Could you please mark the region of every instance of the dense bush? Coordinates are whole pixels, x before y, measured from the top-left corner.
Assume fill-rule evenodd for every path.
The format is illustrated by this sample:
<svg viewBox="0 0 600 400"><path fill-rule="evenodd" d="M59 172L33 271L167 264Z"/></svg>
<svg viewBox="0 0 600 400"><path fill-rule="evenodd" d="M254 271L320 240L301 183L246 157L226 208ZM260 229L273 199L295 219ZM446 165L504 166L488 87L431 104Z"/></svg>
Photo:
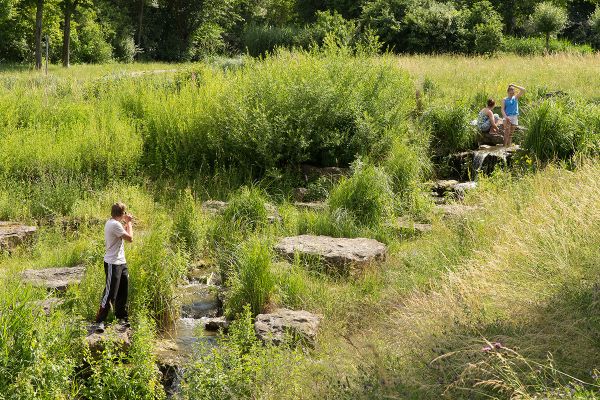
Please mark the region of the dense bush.
<svg viewBox="0 0 600 400"><path fill-rule="evenodd" d="M571 119L563 106L552 101L545 101L539 105L528 110L527 117L527 130L524 145L526 149L536 156L537 159L544 162L555 159L566 159L573 155L575 150L574 133L574 127Z"/></svg>
<svg viewBox="0 0 600 400"><path fill-rule="evenodd" d="M566 40L558 39L551 39L549 43L549 48L546 48L545 43L545 39L532 37L526 38L507 37L503 40L502 49L506 52L513 53L522 56L531 56L542 55L548 52L553 53L587 54L593 53L593 49L588 45L576 45Z"/></svg>
<svg viewBox="0 0 600 400"><path fill-rule="evenodd" d="M243 50L250 55L255 57L264 55L272 52L278 48L299 48L308 49L313 43L316 44L314 34L310 27L300 27L292 25L287 25L282 27L266 25L254 25L247 26L243 33L242 40Z"/></svg>
<svg viewBox="0 0 600 400"><path fill-rule="evenodd" d="M175 210L173 217L173 228L175 241L187 251L192 257L197 255L200 249L201 241L201 227L194 199L189 189L184 192L180 201Z"/></svg>
<svg viewBox="0 0 600 400"><path fill-rule="evenodd" d="M259 62L249 62L234 70L225 71L206 68L199 71L200 88L192 82L183 85L176 94L168 94L165 98L151 96L145 110L144 163L150 169L158 173L178 171L189 173L206 166L212 168L218 165L241 167L258 175L271 168L306 163L323 166L332 165L348 165L359 155L366 155L386 141L385 132L400 125L414 105L413 96L403 94L412 92L410 80L407 74L386 60L375 60L364 57L352 58L339 49L337 53L317 54L283 52Z"/></svg>
<svg viewBox="0 0 600 400"><path fill-rule="evenodd" d="M429 129L432 139L431 146L434 151L438 153L449 153L469 149L475 143L476 137L476 131L470 124L469 112L464 106L460 105L454 106L443 106L435 107L427 111L423 116L425 126Z"/></svg>
<svg viewBox="0 0 600 400"><path fill-rule="evenodd" d="M590 17L588 21L592 32L592 42L596 49L600 49L600 7L597 7L593 14Z"/></svg>
<svg viewBox="0 0 600 400"><path fill-rule="evenodd" d="M266 200L263 194L258 188L252 187L244 187L238 192L230 197L228 205L224 212L224 217L228 222L236 224L242 228L251 229L265 226L268 221L268 214L266 206Z"/></svg>
<svg viewBox="0 0 600 400"><path fill-rule="evenodd" d="M230 292L228 293L225 306L227 315L232 318L242 313L247 304L253 316L261 313L269 301L275 288L275 278L272 270L272 260L273 256L270 244L262 238L253 238L242 244L235 254L231 273L228 284L230 288Z"/></svg>
<svg viewBox="0 0 600 400"><path fill-rule="evenodd" d="M349 178L343 178L338 185L331 193L328 202L331 212L335 214L341 211L347 212L353 221L360 225L374 227L382 225L393 213L393 193L391 189L388 177L382 169L358 161L353 164L353 175Z"/></svg>

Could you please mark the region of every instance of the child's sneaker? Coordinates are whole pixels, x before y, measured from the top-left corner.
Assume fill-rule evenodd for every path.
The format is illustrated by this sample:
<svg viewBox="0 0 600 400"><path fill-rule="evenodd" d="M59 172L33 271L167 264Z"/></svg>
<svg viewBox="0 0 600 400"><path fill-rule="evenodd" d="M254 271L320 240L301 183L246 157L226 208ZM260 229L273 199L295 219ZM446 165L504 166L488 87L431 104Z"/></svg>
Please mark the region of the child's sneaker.
<svg viewBox="0 0 600 400"><path fill-rule="evenodd" d="M130 328L131 326L130 322L129 322L128 318L122 318L117 320L118 324L126 328Z"/></svg>

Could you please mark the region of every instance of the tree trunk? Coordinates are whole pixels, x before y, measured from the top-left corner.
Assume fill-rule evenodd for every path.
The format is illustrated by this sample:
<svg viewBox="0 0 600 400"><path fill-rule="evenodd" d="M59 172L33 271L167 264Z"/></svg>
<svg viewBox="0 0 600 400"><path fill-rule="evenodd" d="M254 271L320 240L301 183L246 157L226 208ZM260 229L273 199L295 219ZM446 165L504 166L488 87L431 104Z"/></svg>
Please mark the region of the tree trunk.
<svg viewBox="0 0 600 400"><path fill-rule="evenodd" d="M35 68L39 70L42 68L42 47L41 43L42 39L42 26L43 8L43 4L44 0L37 0L36 16L35 35Z"/></svg>
<svg viewBox="0 0 600 400"><path fill-rule="evenodd" d="M71 27L70 27L72 11L72 5L70 0L66 0L64 8L64 16L63 37L62 60L63 67L69 67L70 63L70 31Z"/></svg>
<svg viewBox="0 0 600 400"><path fill-rule="evenodd" d="M548 54L550 50L549 46L550 38L550 34L548 31L546 34L546 51Z"/></svg>
<svg viewBox="0 0 600 400"><path fill-rule="evenodd" d="M138 22L137 42L137 46L141 48L142 46L141 42L143 26L143 20L144 6L145 0L140 0L140 8Z"/></svg>

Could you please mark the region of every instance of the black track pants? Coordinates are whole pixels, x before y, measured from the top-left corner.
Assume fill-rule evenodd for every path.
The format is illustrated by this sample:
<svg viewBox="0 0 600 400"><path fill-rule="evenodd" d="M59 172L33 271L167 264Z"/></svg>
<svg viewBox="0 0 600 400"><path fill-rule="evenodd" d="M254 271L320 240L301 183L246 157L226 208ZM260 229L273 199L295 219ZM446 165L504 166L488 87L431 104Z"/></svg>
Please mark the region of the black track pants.
<svg viewBox="0 0 600 400"><path fill-rule="evenodd" d="M104 266L106 281L106 285L101 302L100 308L97 315L96 320L97 323L104 321L108 315L111 305L114 307L116 318L127 318L127 312L126 308L128 292L128 273L127 264L116 265L105 263Z"/></svg>

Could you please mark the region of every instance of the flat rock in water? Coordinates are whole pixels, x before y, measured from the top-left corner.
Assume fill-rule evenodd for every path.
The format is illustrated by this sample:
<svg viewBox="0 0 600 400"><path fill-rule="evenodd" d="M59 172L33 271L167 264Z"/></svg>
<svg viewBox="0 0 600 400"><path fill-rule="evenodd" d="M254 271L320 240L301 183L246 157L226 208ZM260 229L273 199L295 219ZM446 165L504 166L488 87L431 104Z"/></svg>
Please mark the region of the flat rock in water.
<svg viewBox="0 0 600 400"><path fill-rule="evenodd" d="M220 300L219 300L217 287L204 284L190 284L179 288L179 294L181 297L181 314L183 318L189 318L198 319L204 317L216 317L220 312Z"/></svg>
<svg viewBox="0 0 600 400"><path fill-rule="evenodd" d="M273 313L265 314L259 314L255 320L255 331L258 337L265 342L270 342L277 345L283 343L287 334L293 339L298 339L312 346L314 344L322 317L306 311L297 311L286 309L277 309Z"/></svg>
<svg viewBox="0 0 600 400"><path fill-rule="evenodd" d="M37 230L37 227L33 226L28 226L13 222L0 221L0 250L5 249L9 249L14 247L24 242L33 236Z"/></svg>
<svg viewBox="0 0 600 400"><path fill-rule="evenodd" d="M132 329L124 324L114 323L106 326L105 331L102 333L95 332L99 324L91 324L88 328L88 333L85 339L86 344L89 346L90 350L93 354L97 354L101 352L105 349L106 343L110 342L115 344L121 351L127 351L131 345Z"/></svg>
<svg viewBox="0 0 600 400"><path fill-rule="evenodd" d="M44 287L49 290L66 291L67 288L72 285L76 285L80 283L85 273L85 267L81 266L74 267L41 269L35 270L26 270L21 273L22 280L27 283L37 286Z"/></svg>
<svg viewBox="0 0 600 400"><path fill-rule="evenodd" d="M300 235L302 236L288 237L284 238L275 246L275 250L280 254L285 257L293 260L296 253L302 255L315 256L324 260L328 265L345 267L349 265L362 266L377 261L381 261L385 259L387 251L387 247L383 244L373 239L359 238L352 239L344 238L336 238L324 236Z"/></svg>

